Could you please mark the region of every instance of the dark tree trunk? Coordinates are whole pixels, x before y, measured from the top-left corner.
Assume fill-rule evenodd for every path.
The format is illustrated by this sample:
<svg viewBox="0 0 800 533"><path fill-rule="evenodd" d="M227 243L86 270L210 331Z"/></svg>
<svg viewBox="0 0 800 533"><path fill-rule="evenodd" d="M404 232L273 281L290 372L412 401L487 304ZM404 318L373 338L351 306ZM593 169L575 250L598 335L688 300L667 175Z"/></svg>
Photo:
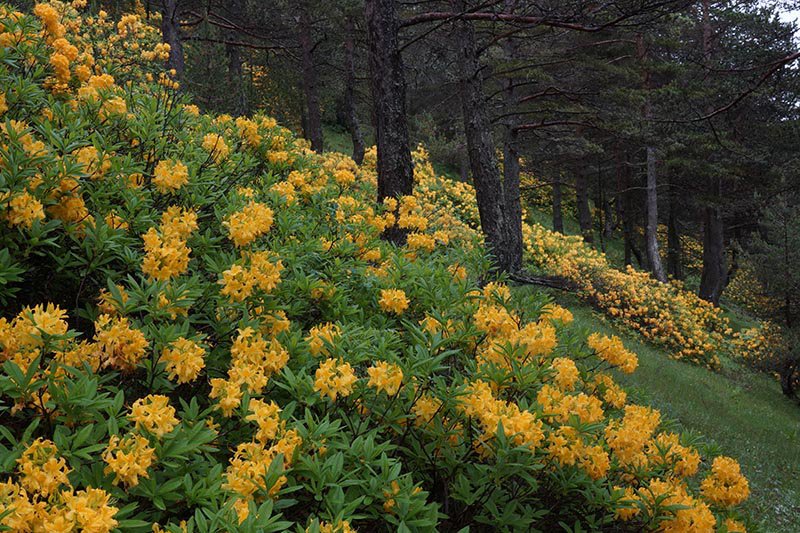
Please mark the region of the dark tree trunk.
<svg viewBox="0 0 800 533"><path fill-rule="evenodd" d="M678 222L678 213L677 204L674 192L670 190L669 197L668 234L668 272L676 279L683 279L682 248L680 237L680 232Z"/></svg>
<svg viewBox="0 0 800 533"><path fill-rule="evenodd" d="M612 238L615 227L616 227L614 215L614 199L609 193L608 187L606 183L600 183L601 189L601 199L604 215L603 234L606 239Z"/></svg>
<svg viewBox="0 0 800 533"><path fill-rule="evenodd" d="M499 169L495 157L494 145L491 136L491 126L488 115L483 90L483 83L476 51L473 26L467 21L455 21L453 29L459 70L464 77L459 84L462 103L465 136L482 229L488 251L493 255L496 268L501 271L511 271L520 261L509 243L509 233L510 219ZM455 11L462 12L466 9L463 0L454 0L450 3Z"/></svg>
<svg viewBox="0 0 800 533"><path fill-rule="evenodd" d="M627 160L627 156L620 151L617 155L616 170L617 174L618 188L618 217L622 223L624 244L625 264L631 266L634 257L641 268L643 261L642 256L635 243L634 220L634 213L631 186L631 170Z"/></svg>
<svg viewBox="0 0 800 533"><path fill-rule="evenodd" d="M727 281L727 273L725 261L724 232L724 225L719 206L706 206L704 214L703 249L703 265L700 284L699 296L717 306Z"/></svg>
<svg viewBox="0 0 800 533"><path fill-rule="evenodd" d="M178 0L162 0L161 10L162 16L161 28L163 42L170 44L170 52L166 68L175 70L177 78L182 78L185 70L185 63L183 46L180 34L180 29L178 17Z"/></svg>
<svg viewBox="0 0 800 533"><path fill-rule="evenodd" d="M724 226L720 207L716 205L707 205L704 210L703 262L699 292L700 297L717 305L727 281L726 276L724 238ZM706 64L710 65L712 56L711 43L712 32L710 20L710 0L703 0L702 5L703 56ZM711 195L718 199L721 195L722 184L720 177L715 177L710 180L711 190Z"/></svg>
<svg viewBox="0 0 800 533"><path fill-rule="evenodd" d="M345 64L346 74L344 99L346 119L347 126L351 136L353 147L353 160L360 165L363 160L365 149L364 141L356 109L355 92L356 78L355 55L355 51L353 36L355 32L354 24L352 18L348 17L346 22L345 33Z"/></svg>
<svg viewBox="0 0 800 533"><path fill-rule="evenodd" d="M228 61L228 69L229 85L233 99L232 110L234 116L248 116L249 112L242 68L243 61L240 47L232 44L226 44L226 54ZM244 0L230 0L230 5L232 16L237 23L241 23L241 19L244 15ZM231 31L231 41L236 41L236 33Z"/></svg>
<svg viewBox="0 0 800 533"><path fill-rule="evenodd" d="M302 5L300 9L299 26L299 42L301 50L301 61L303 88L306 117L304 131L304 137L310 141L312 149L320 154L323 150L323 139L320 102L316 67L314 61L313 52L314 46L311 23L306 7Z"/></svg>
<svg viewBox="0 0 800 533"><path fill-rule="evenodd" d="M506 133L506 139L504 145L504 172L503 187L506 204L506 210L508 214L508 241L509 253L511 261L509 270L513 271L518 270L522 267L523 239L522 230L522 213L520 187L520 161L517 146L517 135L513 127L508 127Z"/></svg>
<svg viewBox="0 0 800 533"><path fill-rule="evenodd" d="M578 219L581 233L585 242L589 243L593 243L593 234L592 219L589 204L588 180L583 170L578 170L575 175L575 182L576 198L578 214Z"/></svg>
<svg viewBox="0 0 800 533"><path fill-rule="evenodd" d="M647 184L646 191L647 221L645 231L646 246L648 261L653 276L660 281L666 282L667 278L662 264L658 242L658 208L656 162L655 149L651 147L646 147L646 175Z"/></svg>
<svg viewBox="0 0 800 533"><path fill-rule="evenodd" d="M661 282L666 282L667 278L662 264L658 241L658 197L657 190L656 155L655 148L650 144L652 132L651 122L652 116L652 106L648 92L652 89L651 74L647 63L648 59L648 51L644 36L641 32L637 37L637 57L640 63L642 72L642 89L646 93L642 113L644 121L644 132L648 143L645 149L646 155L646 211L645 234L645 245L649 268L653 276Z"/></svg>
<svg viewBox="0 0 800 533"><path fill-rule="evenodd" d="M402 59L398 45L398 25L394 0L366 0L365 7L369 44L369 57L377 148L378 202L388 197L398 198L413 193L413 170L410 152L405 102L406 90ZM403 244L407 233L395 227L385 231L384 237L397 244Z"/></svg>
<svg viewBox="0 0 800 533"><path fill-rule="evenodd" d="M564 233L562 205L562 189L561 176L559 173L552 183L552 206L553 226L553 230L560 233Z"/></svg>
<svg viewBox="0 0 800 533"><path fill-rule="evenodd" d="M796 394L796 383L797 379L796 375L798 368L798 361L789 355L787 355L781 364L779 370L782 392L789 397L794 397Z"/></svg>
<svg viewBox="0 0 800 533"><path fill-rule="evenodd" d="M503 150L504 155L503 188L508 218L508 242L510 261L509 270L514 271L519 270L522 266L523 245L522 224L522 213L520 183L520 160L516 127L517 123L514 116L510 115L507 119L505 125L505 136ZM515 85L516 79L511 77L506 80L505 94L506 110L515 109L516 104ZM514 60L518 54L513 38L505 40L504 50L507 60ZM505 0L505 11L510 14L515 11L517 0Z"/></svg>
<svg viewBox="0 0 800 533"><path fill-rule="evenodd" d="M350 137L353 142L353 160L360 165L364 158L364 136L361 132L361 125L358 120L358 114L356 111L356 73L355 44L353 40L353 35L355 32L355 26L352 18L348 17L345 32L344 50L345 66L345 79L344 100L345 112L347 119L347 129L350 130Z"/></svg>

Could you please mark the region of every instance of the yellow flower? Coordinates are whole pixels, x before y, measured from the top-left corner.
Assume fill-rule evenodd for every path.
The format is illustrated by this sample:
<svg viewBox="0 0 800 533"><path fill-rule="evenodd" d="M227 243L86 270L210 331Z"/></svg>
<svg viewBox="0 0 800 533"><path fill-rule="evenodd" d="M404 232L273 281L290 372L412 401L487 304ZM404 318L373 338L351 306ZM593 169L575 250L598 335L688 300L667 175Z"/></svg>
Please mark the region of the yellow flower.
<svg viewBox="0 0 800 533"><path fill-rule="evenodd" d="M397 289L382 289L380 295L379 303L381 308L385 311L400 315L409 307L409 301L404 291Z"/></svg>
<svg viewBox="0 0 800 533"><path fill-rule="evenodd" d="M552 368L557 372L554 379L558 387L563 390L572 390L580 377L579 371L573 360L566 358L561 357L553 359Z"/></svg>
<svg viewBox="0 0 800 533"><path fill-rule="evenodd" d="M329 355L326 343L333 344L336 338L341 334L341 330L338 325L331 323L327 323L312 327L305 339L309 344L310 353L314 356Z"/></svg>
<svg viewBox="0 0 800 533"><path fill-rule="evenodd" d="M20 485L29 492L39 494L45 498L55 493L60 486L70 484L67 475L70 470L67 466L64 458L58 456L57 446L52 441L38 438L28 446L17 460L17 469L20 476Z"/></svg>
<svg viewBox="0 0 800 533"><path fill-rule="evenodd" d="M164 348L161 359L165 364L170 379L175 380L179 383L187 383L195 380L205 365L204 357L205 353L204 348L194 342L183 337L179 337L178 339L170 344L170 348Z"/></svg>
<svg viewBox="0 0 800 533"><path fill-rule="evenodd" d="M103 366L108 366L126 371L131 371L145 355L149 343L141 331L130 327L128 319L124 317L114 317L104 314L99 316L95 323L96 332L94 338L104 358Z"/></svg>
<svg viewBox="0 0 800 533"><path fill-rule="evenodd" d="M320 364L315 374L314 389L323 396L327 395L332 401L336 401L338 395L346 397L351 394L353 386L357 380L352 368L349 363L339 363L334 359L330 358Z"/></svg>
<svg viewBox="0 0 800 533"><path fill-rule="evenodd" d="M145 478L149 477L147 470L155 460L155 450L149 446L149 441L144 436L129 434L121 439L116 435L112 435L106 448L102 455L103 460L107 465L104 470L105 474L115 473L114 484L123 483L130 487L138 485L140 476Z"/></svg>
<svg viewBox="0 0 800 533"><path fill-rule="evenodd" d="M91 488L73 493L69 492L62 493L68 512L74 516L78 526L78 530L87 533L107 533L114 529L118 524L114 517L118 511L116 507L109 505L110 495L103 490Z"/></svg>
<svg viewBox="0 0 800 533"><path fill-rule="evenodd" d="M230 152L230 150L224 138L216 133L209 133L204 136L202 144L203 149L211 154L215 162L219 163L227 158Z"/></svg>
<svg viewBox="0 0 800 533"><path fill-rule="evenodd" d="M5 203L7 207L7 210L3 217L13 226L21 226L30 229L35 221L44 220L45 216L43 204L36 198L27 192L23 192L9 198L9 192L4 197L0 196L0 202Z"/></svg>
<svg viewBox="0 0 800 533"><path fill-rule="evenodd" d="M748 498L750 493L748 481L740 472L740 467L737 461L729 457L719 456L714 459L711 473L701 482L701 490L704 497L720 506L727 507L740 504Z"/></svg>
<svg viewBox="0 0 800 533"><path fill-rule="evenodd" d="M373 387L379 391L383 390L390 396L395 395L400 388L403 378L403 373L401 367L382 361L376 363L366 370L369 376L368 386Z"/></svg>
<svg viewBox="0 0 800 533"><path fill-rule="evenodd" d="M165 396L151 394L134 402L128 418L135 423L136 430L143 430L148 432L159 438L172 431L179 422L175 415L175 409L169 405L169 399Z"/></svg>
<svg viewBox="0 0 800 533"><path fill-rule="evenodd" d="M252 201L241 211L235 213L222 223L228 229L229 237L237 247L245 246L250 243L258 237L266 233L271 229L273 222L273 211L264 204Z"/></svg>
<svg viewBox="0 0 800 533"><path fill-rule="evenodd" d="M601 335L597 333L593 333L587 339L587 343L597 354L602 359L613 365L618 367L625 373L629 374L635 371L638 366L638 358L636 354L625 349L620 339L616 336L609 337Z"/></svg>
<svg viewBox="0 0 800 533"><path fill-rule="evenodd" d="M182 162L170 159L160 161L154 170L153 184L160 193L164 194L178 190L184 185L188 183L188 169Z"/></svg>
<svg viewBox="0 0 800 533"><path fill-rule="evenodd" d="M259 428L256 434L256 439L262 442L266 442L275 438L278 432L280 425L279 415L282 409L272 401L268 403L262 400L256 399L251 399L247 408L252 413L246 416L244 420L256 422Z"/></svg>

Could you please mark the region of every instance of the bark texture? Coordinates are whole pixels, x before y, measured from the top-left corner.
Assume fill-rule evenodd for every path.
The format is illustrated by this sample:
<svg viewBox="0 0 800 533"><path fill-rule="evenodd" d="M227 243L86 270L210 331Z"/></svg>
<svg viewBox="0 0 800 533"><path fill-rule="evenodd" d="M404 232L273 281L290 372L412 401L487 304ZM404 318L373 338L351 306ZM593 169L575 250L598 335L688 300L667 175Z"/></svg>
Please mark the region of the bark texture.
<svg viewBox="0 0 800 533"><path fill-rule="evenodd" d="M580 168L575 175L575 187L579 224L582 236L585 242L589 243L593 243L593 234L592 219L589 204L588 180L584 171Z"/></svg>
<svg viewBox="0 0 800 533"><path fill-rule="evenodd" d="M406 114L406 90L402 59L398 45L398 25L394 0L366 0L365 7L369 45L369 57L377 148L378 194L378 202L388 197L398 197L411 194L413 189L413 169L409 146L408 128ZM396 227L385 232L384 237L393 242L401 244L405 241L405 232Z"/></svg>
<svg viewBox="0 0 800 533"><path fill-rule="evenodd" d="M727 282L727 273L725 257L724 224L720 206L713 201L704 208L703 251L703 262L699 292L700 297L717 305ZM703 53L706 64L711 65L712 53L711 45L712 31L710 20L710 0L702 0L702 11ZM722 177L715 176L710 179L710 196L717 201L721 197L722 185Z"/></svg>
<svg viewBox="0 0 800 533"><path fill-rule="evenodd" d="M725 257L724 234L724 225L720 208L716 206L707 206L704 213L703 250L703 265L699 293L700 297L718 306L724 288L727 283L727 271Z"/></svg>
<svg viewBox="0 0 800 533"><path fill-rule="evenodd" d="M518 270L522 267L523 244L522 225L522 213L520 183L520 158L518 142L517 125L514 115L510 115L505 123L503 182L503 189L508 217L508 242L510 259L509 270L513 271ZM506 80L505 97L507 109L513 109L516 105L516 95L515 86L518 80L512 76ZM507 59L513 61L517 56L517 50L513 38L505 39L504 50ZM516 10L517 0L505 0L504 7L506 13L512 14Z"/></svg>
<svg viewBox="0 0 800 533"><path fill-rule="evenodd" d="M658 242L658 206L657 185L656 162L655 148L647 146L646 151L647 182L646 191L647 221L645 230L646 248L648 260L653 276L660 281L666 282L667 278L662 264Z"/></svg>
<svg viewBox="0 0 800 533"><path fill-rule="evenodd" d="M560 233L564 233L562 205L562 188L561 177L559 173L555 178L552 184L552 218L553 230Z"/></svg>
<svg viewBox="0 0 800 533"><path fill-rule="evenodd" d="M234 116L245 116L249 115L249 111L242 67L243 63L242 55L242 51L239 46L231 44L226 44L226 54L228 62L228 68L229 86L231 89L233 101L232 110ZM231 14L237 24L241 24L245 9L244 0L230 0ZM234 43L237 39L237 35L235 31L231 30L230 40Z"/></svg>
<svg viewBox="0 0 800 533"><path fill-rule="evenodd" d="M323 139L320 100L318 89L318 78L313 53L314 46L311 21L307 10L304 6L300 9L299 24L299 42L301 50L301 59L303 90L305 105L304 137L310 141L312 149L320 154L323 150Z"/></svg>
<svg viewBox="0 0 800 533"><path fill-rule="evenodd" d="M353 152L352 157L355 162L360 165L364 157L365 147L356 108L356 98L355 94L356 82L355 49L353 37L355 29L352 18L348 17L346 24L344 45L345 51L345 90L344 95L345 117L347 126L350 133L353 146Z"/></svg>
<svg viewBox="0 0 800 533"><path fill-rule="evenodd" d="M484 94L482 76L476 50L474 30L470 22L461 20L453 23L454 44L458 58L459 70L464 78L460 81L459 86L463 110L464 129L471 171L475 188L481 225L488 251L493 255L495 267L501 271L513 271L514 265L519 263L509 242L509 218L502 180L496 159ZM459 12L465 11L464 1L452 1L453 8Z"/></svg>
<svg viewBox="0 0 800 533"><path fill-rule="evenodd" d="M183 45L180 34L180 29L178 15L178 0L162 0L161 9L162 19L161 26L163 43L164 42L170 45L170 51L169 58L167 62L167 68L175 70L177 78L182 78L185 68L185 60L184 56Z"/></svg>

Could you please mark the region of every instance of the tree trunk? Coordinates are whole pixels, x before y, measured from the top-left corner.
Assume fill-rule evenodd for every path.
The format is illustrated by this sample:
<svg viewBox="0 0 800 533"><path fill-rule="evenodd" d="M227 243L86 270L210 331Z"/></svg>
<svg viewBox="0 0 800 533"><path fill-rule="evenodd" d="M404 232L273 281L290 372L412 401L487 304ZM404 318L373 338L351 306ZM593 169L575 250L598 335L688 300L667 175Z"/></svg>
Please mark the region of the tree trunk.
<svg viewBox="0 0 800 533"><path fill-rule="evenodd" d="M703 263L699 293L700 297L717 305L726 283L725 251L724 246L724 226L720 207L716 205L707 205L704 210ZM712 56L711 43L710 4L709 0L703 0L702 7L703 56L706 64L710 65ZM720 177L715 177L711 180L711 195L717 198L721 196L722 183Z"/></svg>
<svg viewBox="0 0 800 533"><path fill-rule="evenodd" d="M631 182L631 171L628 163L627 156L620 151L617 155L616 167L618 187L618 217L622 224L624 245L625 265L631 265L634 257L641 268L643 262L641 254L635 244L634 219L634 212L632 199Z"/></svg>
<svg viewBox="0 0 800 533"><path fill-rule="evenodd" d="M646 153L646 206L645 245L649 268L653 276L661 282L666 282L667 278L662 264L658 241L658 206L656 160L655 148L650 144L652 133L651 121L652 117L652 105L648 94L652 87L650 71L647 64L648 56L644 35L640 33L636 37L637 49L637 57L641 65L642 89L645 93L645 99L642 111L644 121L643 132L648 143L645 149Z"/></svg>
<svg viewBox="0 0 800 533"><path fill-rule="evenodd" d="M578 215L578 219L581 233L585 242L589 243L593 243L593 234L592 219L589 204L589 197L587 177L582 170L578 170L575 175L575 186Z"/></svg>
<svg viewBox="0 0 800 533"><path fill-rule="evenodd" d="M346 121L351 137L353 146L353 153L352 157L355 162L360 165L363 160L365 149L363 136L360 126L356 109L355 95L356 75L354 45L353 36L355 32L354 24L352 18L348 16L345 29L345 65L346 73L344 98Z"/></svg>
<svg viewBox="0 0 800 533"><path fill-rule="evenodd" d="M453 31L458 60L459 70L464 77L459 84L462 103L465 136L472 175L475 188L481 225L487 249L494 256L494 266L501 271L512 271L515 265L521 263L509 243L509 232L510 220L499 170L495 157L494 145L491 136L491 127L487 112L483 89L483 83L476 51L474 31L470 21L454 21ZM463 0L454 0L450 3L455 11L462 12L467 8Z"/></svg>
<svg viewBox="0 0 800 533"><path fill-rule="evenodd" d="M678 220L677 204L674 192L670 190L669 197L668 234L668 272L676 279L683 279L682 250Z"/></svg>
<svg viewBox="0 0 800 533"><path fill-rule="evenodd" d="M552 183L552 205L553 231L564 233L562 205L562 191L561 176L559 173Z"/></svg>
<svg viewBox="0 0 800 533"><path fill-rule="evenodd" d="M517 135L513 127L507 127L506 138L504 145L504 170L503 189L508 217L508 243L510 259L509 270L514 271L519 270L522 266L523 241L522 228L522 213L520 187L520 161L517 146Z"/></svg>
<svg viewBox="0 0 800 533"><path fill-rule="evenodd" d="M647 220L645 231L646 247L648 260L653 276L661 282L666 282L667 278L662 264L658 242L658 209L656 163L655 149L651 147L646 147L646 154L647 161L646 166L647 181L646 192Z"/></svg>
<svg viewBox="0 0 800 533"><path fill-rule="evenodd" d="M503 188L508 218L508 243L510 259L509 271L519 270L522 266L523 243L522 226L522 213L520 183L520 158L519 154L517 132L515 128L517 124L514 115L510 115L505 122L505 135L503 151L504 155ZM507 110L515 109L516 104L515 85L516 79L510 76L506 81L505 100ZM512 37L505 40L504 49L507 60L514 60L518 54ZM511 13L515 11L517 0L505 0L504 12Z"/></svg>
<svg viewBox="0 0 800 533"><path fill-rule="evenodd" d="M413 193L413 170L410 152L406 112L406 90L402 59L398 45L397 31L398 27L394 0L366 0L365 7L369 45L369 56L377 149L378 203L389 197L397 198ZM384 233L385 238L397 244L405 242L406 232L394 226Z"/></svg>
<svg viewBox="0 0 800 533"><path fill-rule="evenodd" d="M320 102L318 87L317 73L314 61L313 52L314 46L311 23L306 6L302 6L300 10L299 23L299 42L301 50L301 61L303 88L306 116L304 132L304 137L310 141L312 150L319 153L323 152L323 139Z"/></svg>
<svg viewBox="0 0 800 533"><path fill-rule="evenodd" d="M177 79L182 79L185 69L185 63L183 46L180 34L180 29L177 10L178 4L178 0L162 0L161 10L162 18L161 26L163 43L164 42L170 45L170 52L167 64L167 69L175 69Z"/></svg>
<svg viewBox="0 0 800 533"><path fill-rule="evenodd" d="M703 265L699 293L701 298L718 305L721 295L726 283L727 273L725 262L724 231L723 221L719 206L707 206L704 213L703 252Z"/></svg>
<svg viewBox="0 0 800 533"><path fill-rule="evenodd" d="M228 61L228 67L229 85L233 99L232 110L234 116L247 116L249 114L242 67L243 62L240 47L232 44L226 44L225 48ZM244 15L244 0L230 0L230 4L232 16L237 23L241 23L241 19ZM236 32L231 30L230 35L232 41L236 40Z"/></svg>

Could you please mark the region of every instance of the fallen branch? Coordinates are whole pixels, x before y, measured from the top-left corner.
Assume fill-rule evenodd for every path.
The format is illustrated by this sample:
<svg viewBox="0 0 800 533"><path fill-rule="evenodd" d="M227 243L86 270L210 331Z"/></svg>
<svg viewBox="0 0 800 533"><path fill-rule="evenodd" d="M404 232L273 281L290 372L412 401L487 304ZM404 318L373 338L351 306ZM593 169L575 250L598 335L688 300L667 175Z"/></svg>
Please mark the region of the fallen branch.
<svg viewBox="0 0 800 533"><path fill-rule="evenodd" d="M533 285L543 286L560 290L572 292L576 292L578 288L574 283L564 278L556 276L533 276L522 272L510 273L508 278L518 283Z"/></svg>

